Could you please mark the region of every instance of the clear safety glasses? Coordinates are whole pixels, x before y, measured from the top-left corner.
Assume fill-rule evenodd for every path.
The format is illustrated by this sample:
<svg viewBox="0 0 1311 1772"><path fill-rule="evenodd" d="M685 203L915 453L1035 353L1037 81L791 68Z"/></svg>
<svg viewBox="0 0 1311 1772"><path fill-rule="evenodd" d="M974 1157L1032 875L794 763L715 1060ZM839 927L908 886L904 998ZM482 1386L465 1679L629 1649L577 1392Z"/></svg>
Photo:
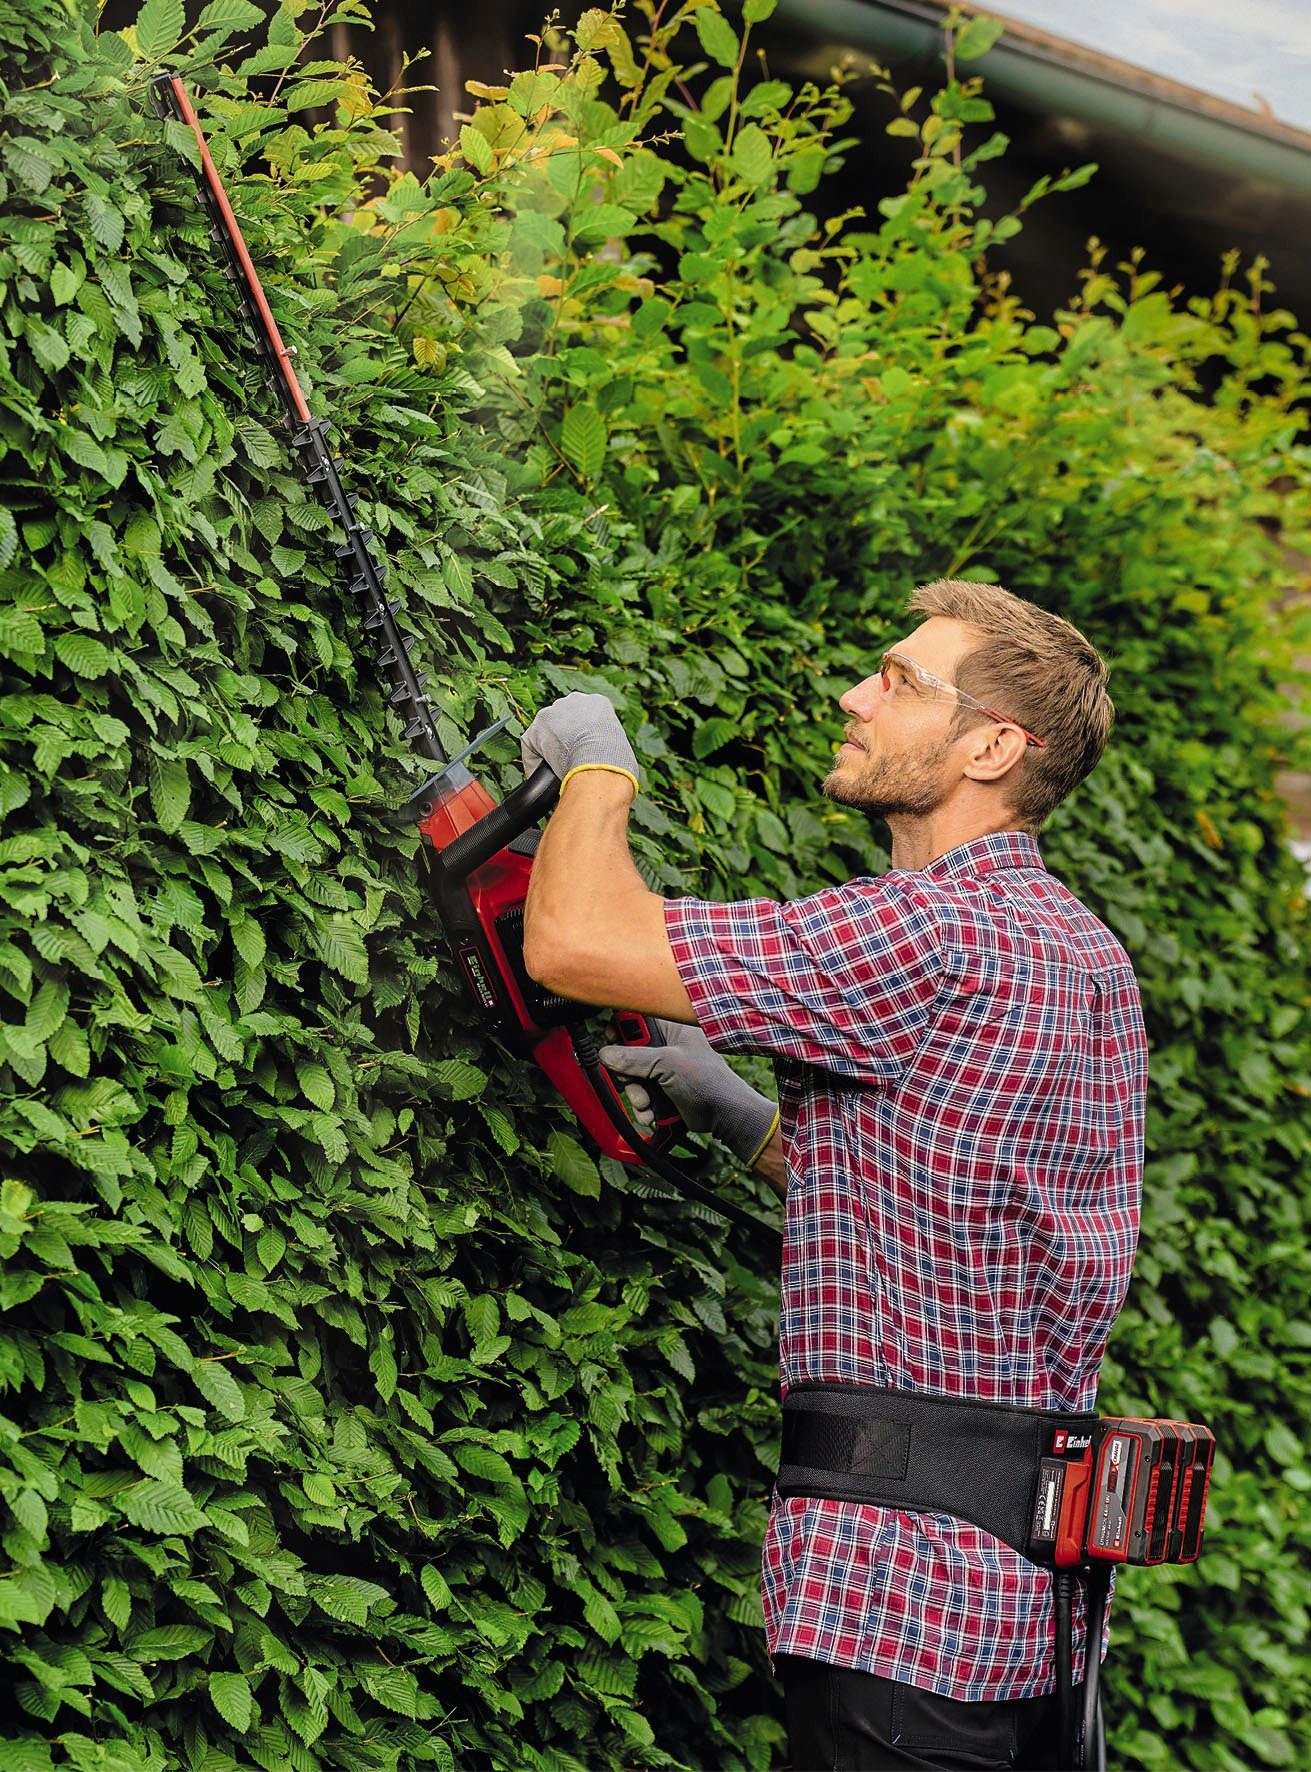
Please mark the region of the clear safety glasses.
<svg viewBox="0 0 1311 1772"><path fill-rule="evenodd" d="M983 704L957 687L943 681L906 656L890 650L881 657L880 670L884 692L894 692L904 686L932 700L954 700L1006 725L1014 726L1024 734L1028 743L1040 748L1045 747L1045 741L1011 718Z"/></svg>

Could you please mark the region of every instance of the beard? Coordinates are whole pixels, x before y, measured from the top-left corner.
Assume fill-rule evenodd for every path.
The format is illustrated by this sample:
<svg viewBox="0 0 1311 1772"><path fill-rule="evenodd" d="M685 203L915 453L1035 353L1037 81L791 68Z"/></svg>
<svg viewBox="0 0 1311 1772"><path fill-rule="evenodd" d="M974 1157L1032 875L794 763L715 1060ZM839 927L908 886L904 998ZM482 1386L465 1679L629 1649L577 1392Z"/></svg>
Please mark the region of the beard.
<svg viewBox="0 0 1311 1772"><path fill-rule="evenodd" d="M869 754L845 753L821 784L824 797L874 816L926 817L937 811L949 795L944 766L951 744L939 743L911 752L871 758Z"/></svg>

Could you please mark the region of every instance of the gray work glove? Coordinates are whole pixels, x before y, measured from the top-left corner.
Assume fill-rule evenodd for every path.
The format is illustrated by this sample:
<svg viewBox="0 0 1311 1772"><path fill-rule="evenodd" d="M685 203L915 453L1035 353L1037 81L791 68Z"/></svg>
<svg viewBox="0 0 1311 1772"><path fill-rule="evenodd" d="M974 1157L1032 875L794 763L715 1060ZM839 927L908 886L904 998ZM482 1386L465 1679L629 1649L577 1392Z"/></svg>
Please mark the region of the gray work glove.
<svg viewBox="0 0 1311 1772"><path fill-rule="evenodd" d="M708 1131L728 1147L746 1166L751 1166L771 1140L779 1116L776 1104L743 1081L711 1046L699 1027L648 1017L658 1043L649 1046L607 1045L598 1054L609 1070L622 1077L648 1079L660 1087L692 1131ZM655 1121L648 1092L635 1084L624 1089L642 1125Z"/></svg>
<svg viewBox="0 0 1311 1772"><path fill-rule="evenodd" d="M630 777L635 789L639 788L638 760L613 707L604 695L574 692L555 701L538 713L521 737L521 751L525 777L530 776L542 761L547 763L564 784L576 770L609 769Z"/></svg>

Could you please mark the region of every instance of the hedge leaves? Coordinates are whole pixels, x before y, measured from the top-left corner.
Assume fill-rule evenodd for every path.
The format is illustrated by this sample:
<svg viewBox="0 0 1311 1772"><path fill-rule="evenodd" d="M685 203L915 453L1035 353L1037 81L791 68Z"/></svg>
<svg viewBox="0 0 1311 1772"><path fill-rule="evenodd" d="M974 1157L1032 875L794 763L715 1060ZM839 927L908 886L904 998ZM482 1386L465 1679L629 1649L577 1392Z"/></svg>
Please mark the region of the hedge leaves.
<svg viewBox="0 0 1311 1772"><path fill-rule="evenodd" d="M1112 653L1120 726L1103 768L1051 825L1047 858L1120 932L1142 969L1154 1051L1143 1247L1101 1401L1209 1419L1221 1439L1211 1538L1197 1571L1134 1571L1117 1602L1109 1700L1114 1757L1152 1768L1294 1766L1307 1758L1306 1191L1311 1083L1306 904L1272 787L1292 666L1270 604L1306 534L1305 343L1254 270L1183 306L1144 267L1097 262L1051 325L1027 313L990 256L1025 216L982 217L977 169L999 150L977 82L954 84L901 112L918 154L913 182L875 214L824 225L824 181L850 117L841 89L736 84L769 4L674 15L652 40L595 10L533 70L491 89L428 179L396 175L392 111L308 33L347 15L211 0L190 30L175 0L149 0L128 32L96 32L93 10L0 5L8 56L0 90L0 660L0 1140L0 1491L5 1511L0 1606L12 1691L0 1769L769 1766L783 1734L759 1634L756 1559L777 1435L773 1364L777 1277L733 1230L590 1155L541 1080L481 1031L455 988L412 833L391 815L423 773L399 743L331 565L328 523L295 475L196 205L186 133L149 115L143 82L163 57L185 69L315 410L329 417L437 696L448 744L574 687L605 687L644 751L651 786L636 814L642 865L665 891L796 894L884 863L871 831L816 793L842 722L834 699L897 629L907 587L942 572L992 576L1067 613ZM515 747L501 739L479 765L510 786Z"/></svg>

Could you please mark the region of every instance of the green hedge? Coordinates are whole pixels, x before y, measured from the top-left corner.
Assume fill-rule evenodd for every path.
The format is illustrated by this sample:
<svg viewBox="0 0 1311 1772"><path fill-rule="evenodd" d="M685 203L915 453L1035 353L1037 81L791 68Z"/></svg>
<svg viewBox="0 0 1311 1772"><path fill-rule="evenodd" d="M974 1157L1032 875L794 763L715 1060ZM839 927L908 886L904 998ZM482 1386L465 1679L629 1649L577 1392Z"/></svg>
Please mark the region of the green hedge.
<svg viewBox="0 0 1311 1772"><path fill-rule="evenodd" d="M756 1560L775 1448L775 1276L741 1235L590 1158L534 1073L483 1038L457 995L411 833L388 816L422 769L401 747L331 571L328 521L295 479L196 208L184 132L149 115L144 80L161 58L185 67L316 410L335 419L362 507L390 554L451 741L580 683L611 693L651 765L636 836L651 881L673 892L795 894L885 863L874 832L816 794L841 724L834 698L897 627L909 585L946 572L993 578L1070 616L1112 655L1120 725L1107 759L1046 833L1048 861L1123 937L1141 969L1154 1057L1142 1246L1101 1402L1210 1420L1221 1438L1209 1544L1197 1571L1131 1571L1117 1605L1108 1699L1115 1764L1227 1772L1308 1762L1307 1098L1311 1091L1307 908L1273 788L1290 643L1269 616L1286 543L1306 545L1306 345L1254 270L1183 306L1142 265L1097 266L1052 325L1025 311L995 251L1023 218L982 219L979 167L1004 147L975 80L909 102L893 129L918 143L911 184L869 216L827 216L822 175L839 161L851 110L842 90L742 80L754 43L710 5L686 6L653 34L596 11L479 109L428 181L394 174L393 111L310 38L336 15L212 0L185 36L181 0L149 0L131 32L96 35L90 7L1 4L0 351L3 1095L0 1614L12 1700L0 1768L768 1767L783 1737L759 1630Z"/></svg>

